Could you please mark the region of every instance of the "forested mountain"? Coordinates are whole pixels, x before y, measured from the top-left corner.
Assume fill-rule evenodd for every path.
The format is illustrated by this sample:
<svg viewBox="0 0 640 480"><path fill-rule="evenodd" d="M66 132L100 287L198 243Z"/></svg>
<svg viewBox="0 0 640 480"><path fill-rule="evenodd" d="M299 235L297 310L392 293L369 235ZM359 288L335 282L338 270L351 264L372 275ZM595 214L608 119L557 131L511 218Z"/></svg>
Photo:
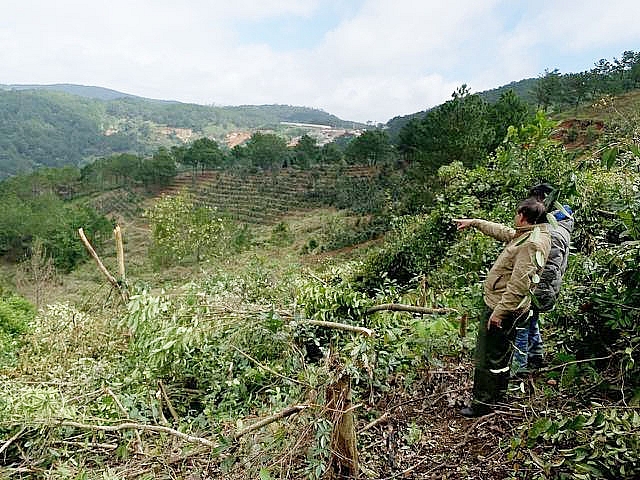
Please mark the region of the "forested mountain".
<svg viewBox="0 0 640 480"><path fill-rule="evenodd" d="M67 165L79 166L96 158L121 153L151 154L160 147L168 147L204 136L222 139L226 133L240 130L277 129L281 122L313 123L343 128L351 128L360 126L317 109L282 105L218 107L145 99L102 88L72 85L28 86L0 86L0 178L41 167L55 167Z"/></svg>
<svg viewBox="0 0 640 480"><path fill-rule="evenodd" d="M12 84L10 85L0 85L0 89L5 90L35 90L56 91L93 99L104 100L112 100L120 98L142 98L129 94L102 87L71 84L50 84L46 85L30 84Z"/></svg>
<svg viewBox="0 0 640 480"><path fill-rule="evenodd" d="M575 73L562 74L558 69L546 70L540 77L514 81L504 86L473 94L489 105L497 104L502 97L510 91L533 110L540 108L554 112L565 110L571 107L577 108L581 103L598 99L605 95L618 95L640 87L640 52L628 51L613 60L599 59L591 70ZM388 121L386 125L391 138L396 139L402 129L412 121L422 121L430 112L426 110L407 115L395 117Z"/></svg>

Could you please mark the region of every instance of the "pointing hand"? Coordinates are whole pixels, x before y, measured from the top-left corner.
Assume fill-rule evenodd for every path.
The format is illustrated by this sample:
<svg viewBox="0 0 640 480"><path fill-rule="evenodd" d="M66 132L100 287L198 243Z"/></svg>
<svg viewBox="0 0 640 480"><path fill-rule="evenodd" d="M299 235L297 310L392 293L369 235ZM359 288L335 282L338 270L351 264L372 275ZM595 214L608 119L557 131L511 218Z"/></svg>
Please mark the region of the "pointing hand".
<svg viewBox="0 0 640 480"><path fill-rule="evenodd" d="M470 226L473 221L473 219L453 219L453 220L457 225L457 229L459 230L464 229Z"/></svg>

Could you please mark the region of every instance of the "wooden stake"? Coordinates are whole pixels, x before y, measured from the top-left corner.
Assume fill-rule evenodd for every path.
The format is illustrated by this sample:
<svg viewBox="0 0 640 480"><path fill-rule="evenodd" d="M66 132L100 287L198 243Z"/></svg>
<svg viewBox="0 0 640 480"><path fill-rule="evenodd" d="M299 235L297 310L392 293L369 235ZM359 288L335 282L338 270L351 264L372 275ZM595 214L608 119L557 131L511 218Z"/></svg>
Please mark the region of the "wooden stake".
<svg viewBox="0 0 640 480"><path fill-rule="evenodd" d="M123 241L122 232L118 224L115 226L114 233L116 245L116 249L120 279L123 284L126 282L124 256Z"/></svg>
<svg viewBox="0 0 640 480"><path fill-rule="evenodd" d="M81 240L89 254L95 261L99 269L111 284L114 287L119 291L124 302L128 302L128 293L116 279L117 278L113 277L104 265L95 251L86 237L82 227L78 230Z"/></svg>

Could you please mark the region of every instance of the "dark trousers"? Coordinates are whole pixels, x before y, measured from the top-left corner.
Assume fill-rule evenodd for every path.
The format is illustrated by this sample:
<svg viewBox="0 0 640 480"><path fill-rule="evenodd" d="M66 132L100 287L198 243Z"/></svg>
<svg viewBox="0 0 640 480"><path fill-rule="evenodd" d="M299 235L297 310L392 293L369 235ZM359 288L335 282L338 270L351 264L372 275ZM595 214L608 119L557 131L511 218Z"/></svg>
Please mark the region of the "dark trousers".
<svg viewBox="0 0 640 480"><path fill-rule="evenodd" d="M510 367L516 333L516 326L521 327L528 321L528 312L515 312L510 314L502 320L501 329L494 326L487 330L487 323L492 311L487 307L480 323L475 352L475 362L473 396L472 406L479 410L489 410L497 403L505 400L510 373Z"/></svg>

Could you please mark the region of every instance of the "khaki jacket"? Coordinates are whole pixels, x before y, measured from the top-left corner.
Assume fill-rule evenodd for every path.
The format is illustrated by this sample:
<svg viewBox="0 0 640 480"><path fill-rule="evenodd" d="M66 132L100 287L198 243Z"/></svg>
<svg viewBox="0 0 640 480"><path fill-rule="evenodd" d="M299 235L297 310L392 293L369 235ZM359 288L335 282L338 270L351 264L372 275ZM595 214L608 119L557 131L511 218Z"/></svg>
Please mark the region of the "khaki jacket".
<svg viewBox="0 0 640 480"><path fill-rule="evenodd" d="M551 246L551 239L547 224L532 225L514 228L508 227L504 225L475 218L470 224L485 234L504 242L508 243L488 273L484 286L484 301L493 311L496 317L503 318L510 312L529 310L531 303L530 293L531 289L531 280L535 273L540 273L548 257ZM536 228L540 233L533 233Z"/></svg>

